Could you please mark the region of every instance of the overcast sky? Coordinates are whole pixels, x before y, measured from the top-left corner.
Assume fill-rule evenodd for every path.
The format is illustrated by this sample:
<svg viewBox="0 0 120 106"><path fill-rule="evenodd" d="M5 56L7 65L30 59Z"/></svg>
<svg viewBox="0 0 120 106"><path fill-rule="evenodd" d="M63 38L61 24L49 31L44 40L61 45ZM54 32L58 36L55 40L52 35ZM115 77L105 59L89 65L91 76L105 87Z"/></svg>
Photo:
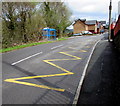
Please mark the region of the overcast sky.
<svg viewBox="0 0 120 106"><path fill-rule="evenodd" d="M110 0L61 0L67 3L65 4L69 5L68 6L72 11L73 12L72 19L76 19L80 18L82 19L84 18L88 20L94 20L92 19L100 21L98 20L104 20L108 21L109 10L109 6ZM120 1L120 0L112 0L112 17L115 18L115 15L117 19L118 9L118 1Z"/></svg>

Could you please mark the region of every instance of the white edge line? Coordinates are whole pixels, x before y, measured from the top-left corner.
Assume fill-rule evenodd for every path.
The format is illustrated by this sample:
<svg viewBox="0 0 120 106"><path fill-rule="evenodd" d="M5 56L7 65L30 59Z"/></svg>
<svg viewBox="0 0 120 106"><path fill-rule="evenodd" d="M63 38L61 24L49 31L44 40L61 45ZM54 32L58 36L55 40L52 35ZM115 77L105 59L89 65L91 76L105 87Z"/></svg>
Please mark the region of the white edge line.
<svg viewBox="0 0 120 106"><path fill-rule="evenodd" d="M18 61L11 64L12 65L14 65L21 62L33 57L38 55L41 54L42 54L42 52L38 52L40 53L37 53L33 55L27 57Z"/></svg>
<svg viewBox="0 0 120 106"><path fill-rule="evenodd" d="M62 44L63 45L59 45L51 48L51 49L55 49L64 45Z"/></svg>
<svg viewBox="0 0 120 106"><path fill-rule="evenodd" d="M90 61L91 58L96 46L100 41L101 40L97 41L95 45L94 45L90 55L88 59L82 74L80 81L78 85L78 87L76 91L75 97L73 101L73 105L77 105L78 100L80 93L82 84L85 77L86 71L88 67L88 65Z"/></svg>

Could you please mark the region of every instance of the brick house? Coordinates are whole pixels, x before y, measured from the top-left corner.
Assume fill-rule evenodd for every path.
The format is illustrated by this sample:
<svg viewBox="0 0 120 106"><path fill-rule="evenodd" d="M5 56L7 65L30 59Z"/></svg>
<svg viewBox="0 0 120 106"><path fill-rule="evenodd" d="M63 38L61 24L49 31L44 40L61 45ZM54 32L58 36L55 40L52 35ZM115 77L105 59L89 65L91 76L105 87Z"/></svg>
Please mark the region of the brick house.
<svg viewBox="0 0 120 106"><path fill-rule="evenodd" d="M105 28L103 26L100 21L99 23L98 21L97 32L98 33L100 33L101 30Z"/></svg>
<svg viewBox="0 0 120 106"><path fill-rule="evenodd" d="M86 20L82 20L78 19L78 21L77 19L73 25L73 32L74 34L78 33L82 33L80 32L84 31L88 30L88 27L85 23Z"/></svg>
<svg viewBox="0 0 120 106"><path fill-rule="evenodd" d="M105 30L106 26L106 21L98 21L97 32L97 33L101 33L101 30Z"/></svg>
<svg viewBox="0 0 120 106"><path fill-rule="evenodd" d="M80 20L82 19L78 19L78 21L77 19L73 25L73 32L74 34L79 33L81 33L83 31L89 31L93 33L97 33L97 20L94 20L86 21L86 19Z"/></svg>

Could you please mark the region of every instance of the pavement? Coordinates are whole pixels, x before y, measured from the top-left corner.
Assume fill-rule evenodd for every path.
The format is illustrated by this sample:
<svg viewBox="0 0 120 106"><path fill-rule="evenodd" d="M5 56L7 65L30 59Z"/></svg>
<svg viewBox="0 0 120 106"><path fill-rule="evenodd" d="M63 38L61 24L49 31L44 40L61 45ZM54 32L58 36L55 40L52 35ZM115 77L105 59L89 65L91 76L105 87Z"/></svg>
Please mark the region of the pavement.
<svg viewBox="0 0 120 106"><path fill-rule="evenodd" d="M84 80L80 94L77 105L78 105L87 104L85 105L92 104L120 104L120 54L113 45L112 43L108 42L107 37L106 35L97 45L95 49L91 59L89 65L87 69L86 75Z"/></svg>

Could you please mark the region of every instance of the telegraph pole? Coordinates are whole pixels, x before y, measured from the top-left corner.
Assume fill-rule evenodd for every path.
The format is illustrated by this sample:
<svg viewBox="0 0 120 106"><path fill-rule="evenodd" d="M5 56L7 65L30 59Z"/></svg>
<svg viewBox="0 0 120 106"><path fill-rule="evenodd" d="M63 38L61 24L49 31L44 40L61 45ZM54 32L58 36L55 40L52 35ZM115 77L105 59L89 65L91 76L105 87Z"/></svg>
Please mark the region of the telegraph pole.
<svg viewBox="0 0 120 106"><path fill-rule="evenodd" d="M111 16L112 4L112 0L110 0L109 11L109 26L108 39L109 43L111 40Z"/></svg>

